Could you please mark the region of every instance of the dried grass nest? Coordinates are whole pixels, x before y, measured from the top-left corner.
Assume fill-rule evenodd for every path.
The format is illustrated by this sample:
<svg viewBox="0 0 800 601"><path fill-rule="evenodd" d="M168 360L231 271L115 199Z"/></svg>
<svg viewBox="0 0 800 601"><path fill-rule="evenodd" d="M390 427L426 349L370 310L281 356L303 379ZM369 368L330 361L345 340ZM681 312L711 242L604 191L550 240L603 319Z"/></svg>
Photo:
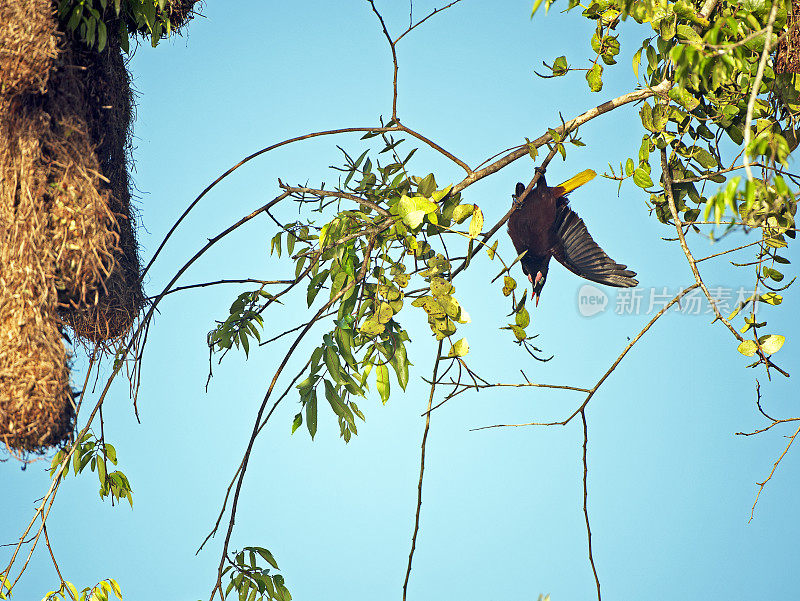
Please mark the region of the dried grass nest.
<svg viewBox="0 0 800 601"><path fill-rule="evenodd" d="M89 49L71 35L60 34L50 0L3 0L0 4L0 268L0 439L14 454L41 453L70 439L73 432L75 409L70 381L70 355L64 343L64 325L70 326L78 338L90 343L107 341L127 333L144 303L129 186L129 138L132 108L131 89L118 38L110 34L107 48L101 53Z"/></svg>

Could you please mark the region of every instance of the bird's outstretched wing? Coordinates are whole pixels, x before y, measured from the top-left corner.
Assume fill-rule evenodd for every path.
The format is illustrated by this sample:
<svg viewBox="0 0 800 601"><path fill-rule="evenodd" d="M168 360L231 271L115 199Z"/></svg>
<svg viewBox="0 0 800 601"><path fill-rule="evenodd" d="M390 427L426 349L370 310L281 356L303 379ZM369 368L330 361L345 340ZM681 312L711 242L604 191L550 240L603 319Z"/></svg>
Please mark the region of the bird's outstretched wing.
<svg viewBox="0 0 800 601"><path fill-rule="evenodd" d="M619 264L612 260L593 239L589 233L583 220L570 208L565 199L558 203L554 228L556 243L553 249L553 256L570 271L588 280L615 287L632 287L637 285L636 273L627 269L626 265Z"/></svg>

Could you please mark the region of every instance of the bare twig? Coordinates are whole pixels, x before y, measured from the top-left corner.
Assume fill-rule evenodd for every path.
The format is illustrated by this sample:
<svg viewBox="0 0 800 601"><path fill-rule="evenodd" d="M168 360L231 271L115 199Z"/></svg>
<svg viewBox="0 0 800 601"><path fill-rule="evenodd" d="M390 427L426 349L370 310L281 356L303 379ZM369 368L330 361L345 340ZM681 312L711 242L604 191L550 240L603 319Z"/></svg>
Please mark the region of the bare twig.
<svg viewBox="0 0 800 601"><path fill-rule="evenodd" d="M430 425L430 412L435 390L437 377L437 373L442 351L443 340L440 340L438 346L435 359L428 403L428 409L425 414L426 419L421 446L420 471L418 485L418 491L415 520L411 546L403 587L403 601L405 601L407 594L407 588L410 576L419 528L420 517L422 498L422 493L425 459L426 443Z"/></svg>
<svg viewBox="0 0 800 601"><path fill-rule="evenodd" d="M791 447L797 436L800 432L800 426L789 438L789 442L779 457L774 463L771 471L765 480L757 483L759 489L755 500L751 510L751 514L748 523L754 518L754 511L760 497L760 495L763 491L766 485L772 478L778 466Z"/></svg>
<svg viewBox="0 0 800 601"><path fill-rule="evenodd" d="M588 446L588 431L585 410L581 410L580 414L582 419L583 433L583 452L582 456L583 466L583 506L588 542L588 556L593 573L597 589L597 600L601 601L601 587L593 556L592 545L592 535L588 512L588 488L587 484L588 478L587 448Z"/></svg>
<svg viewBox="0 0 800 601"><path fill-rule="evenodd" d="M397 44L405 35L409 33L414 29L438 13L443 11L447 9L461 1L462 0L454 0L446 5L442 7L435 9L425 17L419 21L415 24L410 24L408 28L394 40L393 44Z"/></svg>
<svg viewBox="0 0 800 601"><path fill-rule="evenodd" d="M167 233L147 265L142 272L140 279L143 279L169 239L180 224L203 197L220 182L240 167L261 155L283 146L297 142L321 136L360 132L378 132L397 131L398 127L349 127L315 132L287 139L259 150L246 157L227 170L204 189L190 204Z"/></svg>

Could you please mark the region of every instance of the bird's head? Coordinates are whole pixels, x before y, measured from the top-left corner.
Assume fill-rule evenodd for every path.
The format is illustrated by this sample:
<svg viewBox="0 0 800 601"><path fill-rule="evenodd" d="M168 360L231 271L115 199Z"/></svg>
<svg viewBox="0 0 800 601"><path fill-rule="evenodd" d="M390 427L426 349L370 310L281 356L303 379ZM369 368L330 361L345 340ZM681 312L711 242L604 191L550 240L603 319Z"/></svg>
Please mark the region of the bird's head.
<svg viewBox="0 0 800 601"><path fill-rule="evenodd" d="M543 258L538 261L534 259L528 260L525 256L522 261L524 270L529 280L533 286L532 292L532 296L535 300L535 305L538 306L539 299L543 288L545 284L548 271L549 258Z"/></svg>

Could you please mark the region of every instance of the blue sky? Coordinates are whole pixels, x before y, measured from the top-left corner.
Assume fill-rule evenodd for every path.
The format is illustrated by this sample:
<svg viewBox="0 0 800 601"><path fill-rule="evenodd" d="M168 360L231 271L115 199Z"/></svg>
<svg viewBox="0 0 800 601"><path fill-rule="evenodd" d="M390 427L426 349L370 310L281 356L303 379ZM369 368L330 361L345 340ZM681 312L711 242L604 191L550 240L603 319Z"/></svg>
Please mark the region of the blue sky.
<svg viewBox="0 0 800 601"><path fill-rule="evenodd" d="M787 454L747 523L757 488L786 444L781 430L746 439L733 434L766 426L755 407L755 377L761 381L765 409L780 418L797 415L791 380L748 369L729 332L707 315L669 314L652 327L589 404L589 504L595 560L606 599L745 598L795 599L798 586L797 449ZM176 218L208 183L249 153L283 139L322 129L372 125L391 114L391 55L367 2L303 2L208 2L186 34L154 49L140 46L130 64L137 97L134 180L139 192L141 254L146 262ZM205 391L208 362L205 336L245 286L220 286L173 295L163 302L150 334L138 404L142 423L138 425L122 382L104 405L105 432L134 488L134 510L99 500L94 475L66 480L49 519L47 528L63 575L80 586L115 577L127 599L206 599L217 571L220 535L197 557L194 553L212 525L283 347L227 355ZM532 599L549 592L555 601L576 601L594 597L582 508L581 426L472 430L483 425L563 419L581 403L578 393L532 389L490 390L460 396L434 412L428 442L421 525L409 591L410 599ZM254 446L231 546L260 545L273 551L295 600L400 598L414 517L426 384L435 347L424 318L409 311L411 384L384 407L375 392L359 405L368 419L346 446L331 415L322 412L315 441L302 430L289 436L297 398L286 398ZM536 78L532 72L562 53L577 66L588 56L592 27L576 14L530 14L530 0L500 3L464 1L410 33L399 45L399 113L402 121L473 165L558 123L634 87L629 61L646 29L625 28L617 67L607 67L603 92L589 94L581 71L553 81ZM612 290L607 311L588 319L578 312L577 295L584 281L554 264L530 329L552 361L535 363L504 332L506 305L499 286L488 284L500 268L483 255L457 282L457 296L473 318L462 330L470 342L469 364L490 381L519 382L521 368L532 381L591 387L653 314L616 315L616 290ZM210 237L278 194L277 178L293 183L335 182L340 146L355 154L368 147L356 135L312 140L267 154L239 170L206 197L173 237L148 276L147 292L154 295ZM572 194L572 205L610 256L637 271L641 290L677 290L694 282L678 244L661 240L675 234L648 214L642 190L598 178ZM190 269L180 283L247 277L275 279L293 274L293 265L268 254L275 226L264 217L237 231ZM643 131L632 105L582 127L583 147L550 164L547 179L555 184L588 167L600 171L637 153ZM12 542L49 484L44 462L22 471L10 461L2 465L2 542ZM507 211L515 182L532 178L532 161L524 158L463 192L493 224ZM782 308L763 310L772 331L789 339L775 359L789 372L797 372L797 299L789 292ZM13 598L38 599L58 582L46 551L39 549ZM421 176L433 171L440 184L460 181L460 170L421 147L411 165ZM722 262L702 267L709 286L752 287L753 274ZM265 332L274 335L303 317L304 301L266 315ZM377 2L393 35L408 23L408 4ZM700 257L722 249L698 238L691 245ZM513 258L512 245L503 231L499 251ZM427 14L436 4L416 2L415 17ZM76 383L86 360L76 358ZM289 220L296 208L276 212Z"/></svg>

